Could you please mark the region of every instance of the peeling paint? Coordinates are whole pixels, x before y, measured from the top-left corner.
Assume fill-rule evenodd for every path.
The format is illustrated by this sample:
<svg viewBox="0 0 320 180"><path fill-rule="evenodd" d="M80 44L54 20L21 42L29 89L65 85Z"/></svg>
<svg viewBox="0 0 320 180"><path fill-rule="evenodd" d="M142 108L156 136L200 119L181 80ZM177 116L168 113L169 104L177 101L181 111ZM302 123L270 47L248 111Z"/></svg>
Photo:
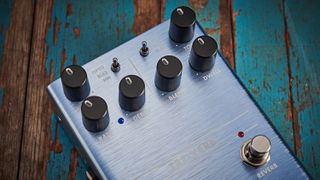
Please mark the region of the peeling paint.
<svg viewBox="0 0 320 180"><path fill-rule="evenodd" d="M293 100L292 89L292 84L293 80L291 68L290 50L291 46L290 34L288 30L287 19L284 4L285 6L284 0L282 2L283 9L282 7L283 12L284 24L284 34L285 46L287 61L287 66L289 79L289 85L288 89L289 89L288 93L287 110L287 115L289 119L290 119L292 123L294 146L295 153L299 155L300 158L303 158L301 150L301 146L302 146L301 142L300 131L300 127L298 122L298 118L299 112L295 109Z"/></svg>
<svg viewBox="0 0 320 180"><path fill-rule="evenodd" d="M66 16L71 16L72 14L72 6L69 2L67 5L67 9Z"/></svg>
<svg viewBox="0 0 320 180"><path fill-rule="evenodd" d="M205 31L210 35L214 35L212 34L219 33L220 32L220 28L205 28Z"/></svg>
<svg viewBox="0 0 320 180"><path fill-rule="evenodd" d="M61 153L63 151L63 147L61 143L60 142L59 138L58 125L57 121L53 121L51 122L55 123L54 138L55 139L51 140L51 151L53 151L55 153Z"/></svg>
<svg viewBox="0 0 320 180"><path fill-rule="evenodd" d="M53 37L52 41L55 46L57 42L57 37L58 39L57 35L59 30L59 24L57 19L55 16L54 24L54 28Z"/></svg>
<svg viewBox="0 0 320 180"><path fill-rule="evenodd" d="M220 48L222 52L228 61L231 67L235 70L235 38L233 37L235 34L235 20L231 15L233 11L232 2L231 0L220 0L219 3L219 9L220 37Z"/></svg>
<svg viewBox="0 0 320 180"><path fill-rule="evenodd" d="M77 176L76 175L78 164L77 158L78 154L77 150L74 147L71 152L70 162L68 175L68 179L71 180L69 179L73 179Z"/></svg>
<svg viewBox="0 0 320 180"><path fill-rule="evenodd" d="M73 30L73 31L75 38L79 38L80 34L80 29L78 27L74 27Z"/></svg>
<svg viewBox="0 0 320 180"><path fill-rule="evenodd" d="M75 54L72 59L73 64L77 64L77 60Z"/></svg>
<svg viewBox="0 0 320 180"><path fill-rule="evenodd" d="M61 53L61 62L60 73L63 71L65 63L67 59L66 49L64 47Z"/></svg>
<svg viewBox="0 0 320 180"><path fill-rule="evenodd" d="M136 35L140 34L162 22L162 13L163 15L162 1L154 1L144 0L140 1L138 0L134 0L135 17L134 18L133 31Z"/></svg>
<svg viewBox="0 0 320 180"><path fill-rule="evenodd" d="M207 7L208 1L208 0L189 0L189 3L194 10L198 10L203 9L206 5Z"/></svg>

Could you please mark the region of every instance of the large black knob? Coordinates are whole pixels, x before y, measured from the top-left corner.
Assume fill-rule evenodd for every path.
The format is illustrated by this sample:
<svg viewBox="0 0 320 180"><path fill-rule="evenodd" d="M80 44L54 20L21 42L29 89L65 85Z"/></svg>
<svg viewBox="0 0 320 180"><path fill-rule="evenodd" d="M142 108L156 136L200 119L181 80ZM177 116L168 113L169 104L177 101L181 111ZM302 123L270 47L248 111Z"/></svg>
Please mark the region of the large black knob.
<svg viewBox="0 0 320 180"><path fill-rule="evenodd" d="M122 109L126 110L127 111L134 111L138 110L144 105L145 101L145 85L143 80L139 77L135 75L128 75L123 78L120 82L119 87L119 103Z"/></svg>
<svg viewBox="0 0 320 180"><path fill-rule="evenodd" d="M217 52L217 43L214 39L209 36L200 36L195 39L192 45L192 47L189 59L189 63L192 68L197 71L204 72L209 70L213 67L215 60L215 59Z"/></svg>
<svg viewBox="0 0 320 180"><path fill-rule="evenodd" d="M179 86L181 81L182 69L182 64L178 58L174 56L169 55L161 58L160 59L157 64L155 79L155 84L157 88L163 91L171 91L176 90Z"/></svg>
<svg viewBox="0 0 320 180"><path fill-rule="evenodd" d="M177 8L172 12L171 16L169 32L169 35L172 40L178 43L184 43L189 41L193 38L195 25L196 21L196 16L194 11L188 7L182 6Z"/></svg>
<svg viewBox="0 0 320 180"><path fill-rule="evenodd" d="M108 108L107 104L103 98L96 96L90 96L83 101L82 104L81 108L83 124L88 131L94 132L98 132L104 130L108 125L110 120L109 117Z"/></svg>
<svg viewBox="0 0 320 180"><path fill-rule="evenodd" d="M80 101L84 99L89 95L90 91L90 87L87 76L86 72L81 66L77 65L70 65L64 69L61 75L61 78L63 90L66 97L71 101Z"/></svg>

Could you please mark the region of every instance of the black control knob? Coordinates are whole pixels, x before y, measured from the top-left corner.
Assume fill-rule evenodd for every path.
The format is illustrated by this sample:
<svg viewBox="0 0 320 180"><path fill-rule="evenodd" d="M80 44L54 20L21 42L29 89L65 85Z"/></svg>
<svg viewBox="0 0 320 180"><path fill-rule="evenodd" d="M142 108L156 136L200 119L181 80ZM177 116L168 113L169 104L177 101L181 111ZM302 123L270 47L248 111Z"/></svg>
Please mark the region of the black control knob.
<svg viewBox="0 0 320 180"><path fill-rule="evenodd" d="M91 132L98 132L104 130L108 125L110 120L109 117L108 108L107 104L103 98L96 96L90 96L83 101L81 107L82 117L83 123L86 129Z"/></svg>
<svg viewBox="0 0 320 180"><path fill-rule="evenodd" d="M119 103L121 108L128 111L134 111L138 110L144 105L145 101L145 85L143 80L139 77L135 75L129 75L127 76L126 76L120 81L119 86Z"/></svg>
<svg viewBox="0 0 320 180"><path fill-rule="evenodd" d="M210 70L213 66L214 64L218 46L216 41L212 38L209 36L200 36L195 39L192 45L192 47L189 59L189 63L192 68L197 71L204 72Z"/></svg>
<svg viewBox="0 0 320 180"><path fill-rule="evenodd" d="M189 41L193 38L195 25L196 21L196 16L194 11L188 7L182 6L177 8L172 12L171 16L169 32L169 35L172 40L178 43L184 43Z"/></svg>
<svg viewBox="0 0 320 180"><path fill-rule="evenodd" d="M182 63L177 57L169 55L161 58L160 59L157 64L155 79L155 84L157 88L163 91L171 91L176 90L179 86L181 81L182 69Z"/></svg>
<svg viewBox="0 0 320 180"><path fill-rule="evenodd" d="M86 72L81 66L77 65L70 65L64 69L61 75L61 79L65 96L71 101L80 101L84 99L89 95L90 91L90 86L88 80L88 78Z"/></svg>

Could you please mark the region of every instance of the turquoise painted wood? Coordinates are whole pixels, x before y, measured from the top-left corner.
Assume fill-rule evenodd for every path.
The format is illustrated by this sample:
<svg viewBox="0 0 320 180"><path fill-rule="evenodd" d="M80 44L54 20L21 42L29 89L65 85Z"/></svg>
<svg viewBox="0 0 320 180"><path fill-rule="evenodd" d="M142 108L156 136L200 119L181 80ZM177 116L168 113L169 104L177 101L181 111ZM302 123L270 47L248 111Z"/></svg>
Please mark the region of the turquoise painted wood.
<svg viewBox="0 0 320 180"><path fill-rule="evenodd" d="M292 124L287 114L288 111L287 106L289 90L289 82L285 43L284 36L284 25L281 1L275 0L261 1L257 4L252 1L246 1L234 0L234 11L238 14L235 18L235 42L236 46L235 51L236 67L236 71L246 86L250 91L259 104L269 117L282 136L293 150L292 128Z"/></svg>
<svg viewBox="0 0 320 180"><path fill-rule="evenodd" d="M12 10L11 5L12 5L11 1L7 0L5 1L1 1L0 4L0 18L1 16L0 23L0 68L2 64L2 58L4 46L5 36L7 30L10 22L11 8ZM2 105L4 97L4 91L2 86L1 88L1 82L0 84L0 109Z"/></svg>
<svg viewBox="0 0 320 180"><path fill-rule="evenodd" d="M320 111L319 102L319 74L320 64L318 60L318 51L320 41L318 35L320 29L319 24L320 15L317 10L319 6L319 2L313 1L279 1L275 0L261 1L257 4L252 1L246 1L234 0L234 7L235 21L236 67L237 73L270 118L277 129L313 177L320 177L319 158L319 115Z"/></svg>
<svg viewBox="0 0 320 180"><path fill-rule="evenodd" d="M0 1L0 18L1 16L0 23L0 66L1 64L3 51L4 45L5 35L9 25L10 21L11 14L12 8L12 2L10 0ZM1 97L0 95L0 99L1 101Z"/></svg>
<svg viewBox="0 0 320 180"><path fill-rule="evenodd" d="M284 2L285 14L287 21L288 34L289 52L289 58L292 77L292 97L294 109L294 118L296 118L300 141L297 145L298 147L297 152L298 156L303 162L303 163L314 177L320 177L320 120L320 63L319 59L320 39L320 14L319 9L320 5L320 1L306 1L293 0Z"/></svg>

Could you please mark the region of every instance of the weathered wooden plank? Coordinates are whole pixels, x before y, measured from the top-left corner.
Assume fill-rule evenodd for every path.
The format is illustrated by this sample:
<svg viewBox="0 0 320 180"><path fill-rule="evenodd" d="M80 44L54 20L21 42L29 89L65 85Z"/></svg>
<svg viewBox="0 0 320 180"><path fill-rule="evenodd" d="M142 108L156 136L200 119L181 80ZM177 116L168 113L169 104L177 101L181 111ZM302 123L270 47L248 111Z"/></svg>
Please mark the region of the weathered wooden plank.
<svg viewBox="0 0 320 180"><path fill-rule="evenodd" d="M44 174L49 156L50 146L50 123L49 119L51 112L51 106L48 100L45 89L45 85L48 84L52 76L52 72L50 75L46 75L44 69L46 53L47 50L44 39L45 35L50 24L52 1L37 1L35 8L34 25L29 66L28 83L26 99L25 116L23 131L19 169L19 179L28 179L45 178Z"/></svg>
<svg viewBox="0 0 320 180"><path fill-rule="evenodd" d="M291 108L292 112L290 117L293 123L295 147L295 152L315 179L320 178L320 123L319 119L320 115L320 63L319 59L320 39L319 35L320 29L320 23L319 25L320 15L319 10L320 2L315 0L311 1L301 1L296 0L292 1L284 1L284 19L286 23L286 38L288 57L288 63L290 76Z"/></svg>
<svg viewBox="0 0 320 180"><path fill-rule="evenodd" d="M6 0L0 2L0 82L0 153L0 177L6 179L13 179L17 178L21 136L22 129L26 87L30 45L33 18L33 10L34 10L32 1L17 0L12 2Z"/></svg>
<svg viewBox="0 0 320 180"><path fill-rule="evenodd" d="M233 13L232 0L220 0L219 3L219 7L220 15L219 19L220 23L220 49L225 58L227 59L232 69L235 70L236 65L235 62L235 54L234 33L234 27L233 16L237 13Z"/></svg>
<svg viewBox="0 0 320 180"><path fill-rule="evenodd" d="M282 1L277 0L259 1L259 4L252 1L246 1L234 0L233 4L234 12L237 15L233 17L235 24L234 23L235 32L234 36L236 69L238 74L259 104L265 112L270 118L273 124L293 150L292 127L292 122L289 117L290 109L288 106L289 97L289 81L285 40L284 36L285 28L283 17Z"/></svg>

